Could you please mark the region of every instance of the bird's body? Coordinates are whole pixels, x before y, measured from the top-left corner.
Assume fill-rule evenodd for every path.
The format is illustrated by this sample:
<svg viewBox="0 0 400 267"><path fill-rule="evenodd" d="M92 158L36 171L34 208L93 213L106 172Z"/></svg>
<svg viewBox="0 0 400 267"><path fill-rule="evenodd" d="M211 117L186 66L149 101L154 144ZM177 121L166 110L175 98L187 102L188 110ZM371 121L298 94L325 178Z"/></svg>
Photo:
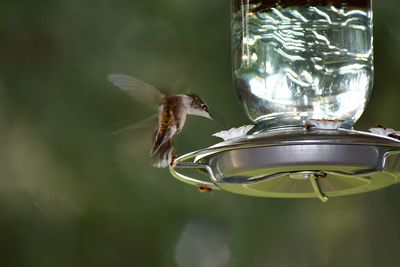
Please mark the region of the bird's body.
<svg viewBox="0 0 400 267"><path fill-rule="evenodd" d="M153 107L158 106L158 123L154 135L150 155L154 162L153 166L161 168L169 166L173 157L173 139L176 134L180 133L186 121L187 115L195 115L205 117L211 119L207 105L197 95L164 95L155 88L135 78L122 74L113 74L108 76L108 80L121 89L126 92L138 101Z"/></svg>
<svg viewBox="0 0 400 267"><path fill-rule="evenodd" d="M172 157L172 152L173 148L172 143L172 138L181 131L181 127L183 127L185 123L187 114L186 113L183 104L183 96L165 96L163 99L163 102L159 107L158 125L154 134L152 147L151 152L151 156L153 160L156 167L164 167L169 164Z"/></svg>

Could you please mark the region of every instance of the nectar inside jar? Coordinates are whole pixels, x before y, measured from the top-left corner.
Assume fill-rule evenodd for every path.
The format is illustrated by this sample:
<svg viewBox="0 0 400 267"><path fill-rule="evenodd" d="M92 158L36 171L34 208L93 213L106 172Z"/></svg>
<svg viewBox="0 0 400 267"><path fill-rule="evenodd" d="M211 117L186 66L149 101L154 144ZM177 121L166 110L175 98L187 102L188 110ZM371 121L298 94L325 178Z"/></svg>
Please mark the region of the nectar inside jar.
<svg viewBox="0 0 400 267"><path fill-rule="evenodd" d="M373 57L371 0L232 0L232 22L234 79L235 85L240 101L248 116L253 122L262 123L269 127L277 127L300 126L311 120L343 121L349 128L360 117L366 106L373 84Z"/></svg>

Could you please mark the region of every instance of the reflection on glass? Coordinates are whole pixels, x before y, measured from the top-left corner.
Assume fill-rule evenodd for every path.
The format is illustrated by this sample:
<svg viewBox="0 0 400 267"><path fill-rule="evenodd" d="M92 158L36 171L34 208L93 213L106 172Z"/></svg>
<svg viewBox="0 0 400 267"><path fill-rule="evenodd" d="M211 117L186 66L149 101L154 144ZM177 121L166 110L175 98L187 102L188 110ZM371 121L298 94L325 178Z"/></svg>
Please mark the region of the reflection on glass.
<svg viewBox="0 0 400 267"><path fill-rule="evenodd" d="M271 127L300 125L309 120L343 120L350 126L361 116L372 88L373 76L372 16L370 0L233 0L233 19L232 24L235 84L239 98L248 116L255 122L264 122Z"/></svg>

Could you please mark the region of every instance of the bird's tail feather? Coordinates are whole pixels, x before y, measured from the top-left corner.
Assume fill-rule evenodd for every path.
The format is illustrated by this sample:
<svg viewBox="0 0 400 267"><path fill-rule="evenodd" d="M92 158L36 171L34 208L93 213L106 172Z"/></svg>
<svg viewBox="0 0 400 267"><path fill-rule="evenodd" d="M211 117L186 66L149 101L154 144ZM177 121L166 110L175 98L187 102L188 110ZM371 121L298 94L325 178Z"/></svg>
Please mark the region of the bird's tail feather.
<svg viewBox="0 0 400 267"><path fill-rule="evenodd" d="M173 153L174 147L173 147L171 142L167 142L158 149L156 153L152 154L151 157L153 161L153 166L157 168L165 168L169 167L173 158Z"/></svg>

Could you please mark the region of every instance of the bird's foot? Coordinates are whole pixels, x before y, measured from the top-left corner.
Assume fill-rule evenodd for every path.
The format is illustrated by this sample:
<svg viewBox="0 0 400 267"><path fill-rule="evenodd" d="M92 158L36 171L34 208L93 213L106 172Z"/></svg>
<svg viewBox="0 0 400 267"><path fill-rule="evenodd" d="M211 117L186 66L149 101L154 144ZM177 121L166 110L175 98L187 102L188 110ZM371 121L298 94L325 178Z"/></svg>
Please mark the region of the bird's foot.
<svg viewBox="0 0 400 267"><path fill-rule="evenodd" d="M172 155L170 162L170 166L173 166L174 165L177 158L177 156L176 155Z"/></svg>

